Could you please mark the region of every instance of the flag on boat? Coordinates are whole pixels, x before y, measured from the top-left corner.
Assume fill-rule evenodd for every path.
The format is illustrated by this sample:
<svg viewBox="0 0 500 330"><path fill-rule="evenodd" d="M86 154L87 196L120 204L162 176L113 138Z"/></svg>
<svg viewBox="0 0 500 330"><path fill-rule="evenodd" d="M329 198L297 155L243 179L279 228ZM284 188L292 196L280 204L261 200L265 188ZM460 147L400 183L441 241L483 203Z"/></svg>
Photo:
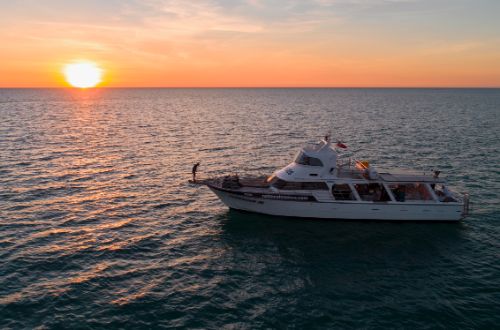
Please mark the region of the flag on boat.
<svg viewBox="0 0 500 330"><path fill-rule="evenodd" d="M369 168L369 162L367 161L362 161L356 160L356 164L355 167L360 170L364 170Z"/></svg>
<svg viewBox="0 0 500 330"><path fill-rule="evenodd" d="M347 146L341 142L337 142L336 146L340 148L347 149Z"/></svg>

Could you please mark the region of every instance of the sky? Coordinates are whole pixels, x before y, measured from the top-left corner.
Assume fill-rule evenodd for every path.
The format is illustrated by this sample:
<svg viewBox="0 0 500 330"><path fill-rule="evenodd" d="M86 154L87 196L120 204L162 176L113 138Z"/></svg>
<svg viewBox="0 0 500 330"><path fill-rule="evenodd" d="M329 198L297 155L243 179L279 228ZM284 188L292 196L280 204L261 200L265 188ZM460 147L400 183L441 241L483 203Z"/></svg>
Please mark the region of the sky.
<svg viewBox="0 0 500 330"><path fill-rule="evenodd" d="M241 0L105 0L0 0L0 87L67 87L62 72L65 64L81 60L96 62L104 71L103 86L110 87L500 87L500 0L293 0L289 1Z"/></svg>

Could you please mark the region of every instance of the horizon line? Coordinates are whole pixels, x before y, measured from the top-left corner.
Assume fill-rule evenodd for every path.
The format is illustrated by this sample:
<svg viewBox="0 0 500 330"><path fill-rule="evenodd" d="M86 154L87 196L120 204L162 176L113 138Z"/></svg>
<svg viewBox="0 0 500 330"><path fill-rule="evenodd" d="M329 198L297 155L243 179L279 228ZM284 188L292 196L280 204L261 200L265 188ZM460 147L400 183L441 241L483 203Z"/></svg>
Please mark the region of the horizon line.
<svg viewBox="0 0 500 330"><path fill-rule="evenodd" d="M108 86L85 88L80 88L68 86L56 87L45 87L37 86L39 87L15 86L10 87L4 86L0 86L0 89L60 89L83 90L114 89L500 89L500 86Z"/></svg>

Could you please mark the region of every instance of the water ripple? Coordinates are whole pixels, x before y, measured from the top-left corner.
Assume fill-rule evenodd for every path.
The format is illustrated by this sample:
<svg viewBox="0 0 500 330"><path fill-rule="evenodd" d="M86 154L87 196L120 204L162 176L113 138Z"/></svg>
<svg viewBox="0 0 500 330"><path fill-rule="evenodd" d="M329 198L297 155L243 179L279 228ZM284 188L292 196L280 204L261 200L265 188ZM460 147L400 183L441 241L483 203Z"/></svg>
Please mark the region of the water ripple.
<svg viewBox="0 0 500 330"><path fill-rule="evenodd" d="M0 90L0 328L154 328L158 327L203 328L495 328L500 321L498 288L500 284L499 197L499 122L500 94L498 90L259 89L225 90L167 89L77 91L75 90ZM452 225L361 223L287 219L228 211L207 188L187 185L192 164L201 160L200 177L229 173L266 174L288 163L303 141L317 138L330 130L350 147L345 156L352 152L384 167L411 167L426 171L440 167L458 190L471 192L474 214L463 223Z"/></svg>

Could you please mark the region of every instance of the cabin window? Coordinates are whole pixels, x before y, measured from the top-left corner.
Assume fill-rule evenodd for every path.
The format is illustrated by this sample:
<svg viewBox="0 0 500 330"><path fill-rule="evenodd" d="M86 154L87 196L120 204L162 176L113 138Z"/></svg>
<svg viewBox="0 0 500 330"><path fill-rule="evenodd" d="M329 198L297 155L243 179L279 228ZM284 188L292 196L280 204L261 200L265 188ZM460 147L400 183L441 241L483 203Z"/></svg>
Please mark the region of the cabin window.
<svg viewBox="0 0 500 330"><path fill-rule="evenodd" d="M297 156L295 160L295 163L303 165L312 166L316 166L321 167L324 165L323 164L320 159L313 157L311 157L302 152L300 152Z"/></svg>
<svg viewBox="0 0 500 330"><path fill-rule="evenodd" d="M433 189L439 201L444 202L456 202L458 201L454 198L452 193L447 189L445 185L439 184L430 187L433 188Z"/></svg>
<svg viewBox="0 0 500 330"><path fill-rule="evenodd" d="M302 182L302 189L307 190L328 190L328 187L326 183L324 182Z"/></svg>
<svg viewBox="0 0 500 330"><path fill-rule="evenodd" d="M294 182L286 181L281 179L277 179L274 183L273 181L273 186L278 189L285 190L328 190L328 185L324 182Z"/></svg>
<svg viewBox="0 0 500 330"><path fill-rule="evenodd" d="M403 183L405 184L393 184L389 186L396 200L396 201L403 202L410 200L412 201L419 200L434 200L430 192L425 184Z"/></svg>
<svg viewBox="0 0 500 330"><path fill-rule="evenodd" d="M390 201L389 195L385 189L383 185L376 183L369 184L355 184L355 188L359 195L362 201L366 201L383 202Z"/></svg>
<svg viewBox="0 0 500 330"><path fill-rule="evenodd" d="M332 194L336 201L337 200L355 200L355 198L353 194L349 185L347 184L334 184L332 188Z"/></svg>
<svg viewBox="0 0 500 330"><path fill-rule="evenodd" d="M275 184L274 186L279 189L286 190L300 190L301 188L301 183L299 182L290 182L283 180L279 179Z"/></svg>

